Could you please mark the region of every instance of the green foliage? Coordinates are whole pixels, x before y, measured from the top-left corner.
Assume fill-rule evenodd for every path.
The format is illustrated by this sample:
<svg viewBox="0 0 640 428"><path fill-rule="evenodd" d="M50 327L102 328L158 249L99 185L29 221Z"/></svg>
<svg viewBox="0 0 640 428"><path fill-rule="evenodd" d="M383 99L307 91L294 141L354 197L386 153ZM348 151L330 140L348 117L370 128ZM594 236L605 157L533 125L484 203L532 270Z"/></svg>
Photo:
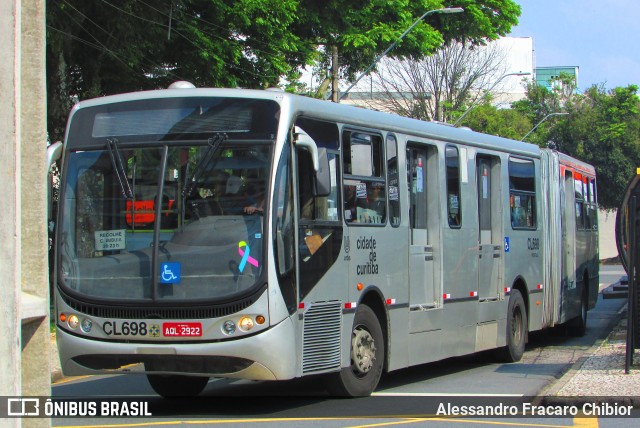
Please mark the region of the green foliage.
<svg viewBox="0 0 640 428"><path fill-rule="evenodd" d="M618 208L627 185L640 163L640 100L637 94L638 88L635 84L606 91L603 87L593 86L583 94L575 96L572 102L567 104L566 109L570 114L548 133L548 138L554 142L559 150L592 164L596 167L598 175L598 198L600 206L606 209L614 209Z"/></svg>
<svg viewBox="0 0 640 428"><path fill-rule="evenodd" d="M479 130L485 133L512 139L516 140L520 140L533 126L528 118L517 111L512 109L498 109L489 103L485 103L472 109L465 118L465 125L474 130Z"/></svg>
<svg viewBox="0 0 640 428"><path fill-rule="evenodd" d="M428 15L420 22L388 53L389 57L420 59L431 54L448 41L457 40L480 44L507 34L518 21L521 7L511 0L422 0L418 1L402 0L332 0L321 2L314 0L301 0L299 12L301 17L293 31L304 39L314 40L317 45L325 46L325 55L319 60L319 68L328 74L331 63L331 46L338 46L341 79L352 80L372 63L376 57L393 43L426 12L448 7L463 7L465 12L451 15L434 13Z"/></svg>
<svg viewBox="0 0 640 428"><path fill-rule="evenodd" d="M313 64L328 71L328 57L318 57L318 47L338 46L343 77L353 77L367 66L425 12L444 7L463 6L466 12L454 15L430 14L412 30L389 55L419 58L432 52L447 40L470 40L475 44L506 34L517 21L521 8L512 0L231 0L165 0L154 2L147 0L49 0L46 13L47 25L48 131L54 141L62 138L67 115L75 100L131 91L162 88L177 80L187 80L199 87L233 87L264 88L280 84L284 80L291 82L286 90L300 91L298 70L302 65Z"/></svg>
<svg viewBox="0 0 640 428"><path fill-rule="evenodd" d="M53 140L62 138L66 118L75 98L84 99L111 94L140 90L164 88L176 80L188 80L197 86L262 88L277 85L283 76L291 76L315 54L315 46L290 31L290 27L298 17L296 13L299 2L295 0L177 0L157 2L146 0L52 0L47 3L47 74L48 78L49 132Z"/></svg>
<svg viewBox="0 0 640 428"><path fill-rule="evenodd" d="M571 77L561 76L553 91L531 82L527 88L527 98L513 103L511 110L498 110L488 105L478 106L471 111L466 122L474 130L519 140L535 126L540 125L527 137L527 141L544 147L548 146L595 166L598 177L598 199L600 207L611 210L619 207L627 185L640 163L640 99L638 95L638 86L619 87L609 91L600 86L593 86L581 94L575 93L575 85ZM568 115L547 117L550 113L566 112Z"/></svg>
<svg viewBox="0 0 640 428"><path fill-rule="evenodd" d="M512 0L448 0L443 2L444 7L463 7L465 12L456 16L455 21L447 18L442 18L442 27L445 40L470 41L474 44L482 44L488 40L494 40L509 33L512 27L517 25L521 10L520 6Z"/></svg>

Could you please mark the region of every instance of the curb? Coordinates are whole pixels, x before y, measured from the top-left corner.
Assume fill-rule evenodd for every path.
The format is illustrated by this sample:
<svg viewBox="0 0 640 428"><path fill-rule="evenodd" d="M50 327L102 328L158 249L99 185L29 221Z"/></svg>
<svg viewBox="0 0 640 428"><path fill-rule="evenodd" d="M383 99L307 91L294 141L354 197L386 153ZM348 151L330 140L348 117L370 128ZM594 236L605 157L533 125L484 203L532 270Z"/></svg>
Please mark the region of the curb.
<svg viewBox="0 0 640 428"><path fill-rule="evenodd" d="M50 356L51 378L51 385L59 381L64 378L60 365L57 346L55 333L51 333L51 338L49 352Z"/></svg>

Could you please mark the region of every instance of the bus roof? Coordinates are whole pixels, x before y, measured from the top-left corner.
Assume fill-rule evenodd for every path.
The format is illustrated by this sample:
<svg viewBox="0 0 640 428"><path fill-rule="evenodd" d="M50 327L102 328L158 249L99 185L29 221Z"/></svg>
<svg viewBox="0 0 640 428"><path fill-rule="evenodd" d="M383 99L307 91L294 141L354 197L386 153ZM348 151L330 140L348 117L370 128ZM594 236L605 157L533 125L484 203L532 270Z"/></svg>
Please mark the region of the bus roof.
<svg viewBox="0 0 640 428"><path fill-rule="evenodd" d="M418 120L378 111L292 94L277 90L264 90L213 88L186 88L182 89L169 89L135 92L108 96L82 101L75 105L70 116L80 109L107 104L158 98L210 97L250 98L272 100L280 104L293 115L303 115L322 120L329 120L351 125L378 129L412 135L423 138L462 144L483 148L536 157L540 157L540 148L532 144L476 132L466 128L458 128L445 124Z"/></svg>

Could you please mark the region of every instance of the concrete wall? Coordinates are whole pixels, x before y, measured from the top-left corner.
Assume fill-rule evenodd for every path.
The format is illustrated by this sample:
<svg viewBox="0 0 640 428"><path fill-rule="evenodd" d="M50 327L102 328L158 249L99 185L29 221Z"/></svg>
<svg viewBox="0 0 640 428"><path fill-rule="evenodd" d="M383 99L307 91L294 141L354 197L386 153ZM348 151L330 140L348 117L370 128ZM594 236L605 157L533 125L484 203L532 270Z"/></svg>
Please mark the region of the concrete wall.
<svg viewBox="0 0 640 428"><path fill-rule="evenodd" d="M51 395L49 356L50 351L46 213L46 170L45 166L46 138L45 7L45 0L2 0L0 4L0 44L3 56L0 66L0 178L3 185L2 212L0 219L0 321L2 332L0 336L0 396L47 396ZM1 427L26 426L50 426L49 419L0 419Z"/></svg>
<svg viewBox="0 0 640 428"><path fill-rule="evenodd" d="M618 253L616 245L615 230L616 211L608 211L600 210L598 214L599 238L599 254L600 260L606 259L618 256Z"/></svg>
<svg viewBox="0 0 640 428"><path fill-rule="evenodd" d="M20 262L20 190L19 171L20 167L19 108L19 93L16 83L20 79L16 72L16 62L19 62L19 47L16 43L16 33L19 29L19 5L12 1L0 1L0 45L5 56L0 63L0 181L4 183L2 215L0 215L0 277L2 281L0 288L0 325L4 326L0 337L0 371L2 378L0 385L0 396L17 395L21 392L20 371L20 325L18 304L19 300L21 267ZM13 425L10 421L1 421L2 426Z"/></svg>

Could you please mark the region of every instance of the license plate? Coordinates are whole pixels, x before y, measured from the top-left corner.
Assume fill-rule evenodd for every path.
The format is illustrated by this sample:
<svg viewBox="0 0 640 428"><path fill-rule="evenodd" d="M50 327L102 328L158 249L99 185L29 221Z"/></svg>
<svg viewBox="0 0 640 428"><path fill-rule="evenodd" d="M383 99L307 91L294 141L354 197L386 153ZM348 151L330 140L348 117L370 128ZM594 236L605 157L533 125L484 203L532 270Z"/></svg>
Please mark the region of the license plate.
<svg viewBox="0 0 640 428"><path fill-rule="evenodd" d="M198 337L202 336L202 326L200 322L167 322L163 324L163 337Z"/></svg>

